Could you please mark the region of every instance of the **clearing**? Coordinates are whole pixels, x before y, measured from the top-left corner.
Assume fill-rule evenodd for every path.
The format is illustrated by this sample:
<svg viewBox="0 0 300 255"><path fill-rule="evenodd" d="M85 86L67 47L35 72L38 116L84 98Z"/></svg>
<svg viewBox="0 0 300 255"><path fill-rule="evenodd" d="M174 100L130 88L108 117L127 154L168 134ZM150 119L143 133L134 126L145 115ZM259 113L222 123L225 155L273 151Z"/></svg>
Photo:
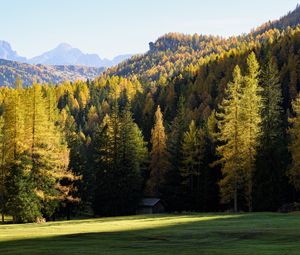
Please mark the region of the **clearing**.
<svg viewBox="0 0 300 255"><path fill-rule="evenodd" d="M92 219L52 222L41 224L0 225L0 255L10 255L63 255L92 254L127 255L159 255L178 254L193 255L220 255L253 254L258 255L262 254L293 255L300 255L300 214L258 213L250 214L172 214L150 215L107 218Z"/></svg>

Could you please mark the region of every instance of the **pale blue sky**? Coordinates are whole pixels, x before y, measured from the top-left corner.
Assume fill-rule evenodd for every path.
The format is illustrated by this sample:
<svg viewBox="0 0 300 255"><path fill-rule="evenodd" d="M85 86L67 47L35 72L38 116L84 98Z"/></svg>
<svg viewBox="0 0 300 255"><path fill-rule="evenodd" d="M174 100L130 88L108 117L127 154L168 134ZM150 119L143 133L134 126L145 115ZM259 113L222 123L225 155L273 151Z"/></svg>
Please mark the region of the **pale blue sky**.
<svg viewBox="0 0 300 255"><path fill-rule="evenodd" d="M224 36L235 35L246 32L266 21L278 18L296 7L298 0L175 0L40 0L0 0L0 40L7 40L20 55L28 57L34 56L54 47L61 42L66 42L86 53L97 53L101 57L111 58L116 55L130 53L141 53L148 50L148 43L155 40L160 36L168 32L179 32L191 34L195 33L204 34L218 34Z"/></svg>

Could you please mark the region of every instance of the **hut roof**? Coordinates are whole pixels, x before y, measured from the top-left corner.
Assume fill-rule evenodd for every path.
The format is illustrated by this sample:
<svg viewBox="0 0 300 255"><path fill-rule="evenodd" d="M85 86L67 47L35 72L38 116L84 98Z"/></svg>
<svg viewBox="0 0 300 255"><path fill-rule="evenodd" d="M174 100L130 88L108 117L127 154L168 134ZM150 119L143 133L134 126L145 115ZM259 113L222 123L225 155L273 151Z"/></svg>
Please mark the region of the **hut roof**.
<svg viewBox="0 0 300 255"><path fill-rule="evenodd" d="M158 198L145 198L140 201L140 206L145 206L150 207L155 206L159 201L160 203L160 199Z"/></svg>

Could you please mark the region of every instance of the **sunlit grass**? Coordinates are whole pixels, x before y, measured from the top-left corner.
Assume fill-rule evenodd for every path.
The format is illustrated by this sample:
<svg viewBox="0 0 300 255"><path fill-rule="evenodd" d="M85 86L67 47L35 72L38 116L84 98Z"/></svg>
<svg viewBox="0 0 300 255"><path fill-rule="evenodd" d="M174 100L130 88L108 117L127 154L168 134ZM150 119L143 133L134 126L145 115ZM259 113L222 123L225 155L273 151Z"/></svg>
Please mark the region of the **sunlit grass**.
<svg viewBox="0 0 300 255"><path fill-rule="evenodd" d="M292 214L258 213L256 214L191 214L138 216L107 218L53 222L42 224L0 225L0 254L28 254L32 255L49 254L61 255L68 254L118 254L123 255L131 254L136 255L151 254L170 254L174 255L181 254L220 254L224 255L241 254L300 254L300 214Z"/></svg>
<svg viewBox="0 0 300 255"><path fill-rule="evenodd" d="M223 219L235 217L240 217L237 215L227 215L205 216L195 215L183 216L167 216L164 215L160 216L144 216L128 217L106 218L82 220L76 220L55 222L51 222L43 224L21 224L0 226L0 241L14 240L32 238L50 237L63 235L83 233L101 233L126 231L150 229L173 226L174 225L219 219Z"/></svg>

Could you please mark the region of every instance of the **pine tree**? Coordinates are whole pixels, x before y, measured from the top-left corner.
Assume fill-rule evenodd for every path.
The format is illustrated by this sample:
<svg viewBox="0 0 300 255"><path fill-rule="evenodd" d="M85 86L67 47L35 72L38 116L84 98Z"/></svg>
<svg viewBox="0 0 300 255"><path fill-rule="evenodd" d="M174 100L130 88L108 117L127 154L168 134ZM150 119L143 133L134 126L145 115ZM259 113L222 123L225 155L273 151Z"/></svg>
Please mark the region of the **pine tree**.
<svg viewBox="0 0 300 255"><path fill-rule="evenodd" d="M163 123L163 118L160 107L159 105L155 114L155 123L151 133L151 144L152 146L150 156L151 156L150 167L150 176L147 182L146 187L146 194L150 196L161 196L161 191L165 182L165 176L170 166L169 161L169 156L167 150L165 129Z"/></svg>
<svg viewBox="0 0 300 255"><path fill-rule="evenodd" d="M251 52L247 59L248 72L244 79L243 93L241 100L242 116L241 120L243 128L242 137L242 141L243 147L241 153L243 157L243 167L245 179L245 190L249 211L252 211L253 207L252 201L253 185L253 173L255 169L255 163L260 134L261 134L261 120L262 98L261 94L263 90L259 84L259 63L258 63L254 52Z"/></svg>
<svg viewBox="0 0 300 255"><path fill-rule="evenodd" d="M284 113L282 107L282 94L278 70L274 59L268 59L268 61L263 67L261 75L261 85L263 89L262 95L263 105L261 113L262 117L261 127L260 144L257 154L257 159L256 170L254 174L254 196L254 206L256 210L277 210L281 204L283 204L283 198L285 194L286 182L285 171L288 155L287 157L286 135L284 127ZM267 200L260 194L268 194L268 198Z"/></svg>
<svg viewBox="0 0 300 255"><path fill-rule="evenodd" d="M220 106L221 111L217 114L218 120L218 128L220 131L218 138L220 144L217 148L217 151L221 158L221 159L216 162L222 164L222 170L223 178L220 182L221 196L223 202L227 202L234 201L234 211L238 211L238 191L242 184L242 160L241 156L242 144L242 132L243 132L241 120L241 103L242 93L241 88L243 80L240 69L237 65L233 72L233 82L229 83L225 93L226 93L222 103Z"/></svg>

